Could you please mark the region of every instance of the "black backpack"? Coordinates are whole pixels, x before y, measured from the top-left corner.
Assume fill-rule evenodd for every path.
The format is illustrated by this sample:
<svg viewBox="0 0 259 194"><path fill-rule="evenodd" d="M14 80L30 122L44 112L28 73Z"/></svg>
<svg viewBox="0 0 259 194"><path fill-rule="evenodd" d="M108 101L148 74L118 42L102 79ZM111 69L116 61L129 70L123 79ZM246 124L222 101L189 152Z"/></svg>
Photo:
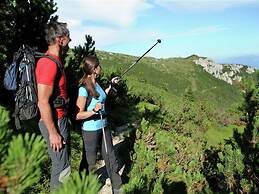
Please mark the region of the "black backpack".
<svg viewBox="0 0 259 194"><path fill-rule="evenodd" d="M36 77L35 73L36 63L39 58L45 57L50 59L54 61L57 65L60 73L63 68L60 62L50 56L43 53L35 52L33 49L26 45L22 45L19 49L14 55L13 62L7 69L5 73L4 81L4 85L6 89L14 92L15 98L15 108L14 113L15 121L15 125L17 129L21 129L21 123L20 121L32 119L37 117L39 112L37 104L38 102Z"/></svg>

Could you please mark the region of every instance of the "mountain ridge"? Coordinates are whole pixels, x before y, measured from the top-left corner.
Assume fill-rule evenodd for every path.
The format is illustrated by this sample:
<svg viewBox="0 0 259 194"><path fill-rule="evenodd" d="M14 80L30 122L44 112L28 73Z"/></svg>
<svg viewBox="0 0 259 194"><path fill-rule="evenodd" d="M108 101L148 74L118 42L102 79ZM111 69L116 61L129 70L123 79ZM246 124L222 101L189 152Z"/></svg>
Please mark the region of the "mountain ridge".
<svg viewBox="0 0 259 194"><path fill-rule="evenodd" d="M185 60L191 59L196 65L200 65L204 70L213 76L218 79L220 79L232 85L234 81L241 82L243 76L248 74L252 74L256 72L256 68L247 65L241 64L233 64L217 63L212 59L206 57L202 57L194 54L184 58L182 57L159 58L151 57L145 57L145 59L149 59L149 61L153 61L150 63L154 63L154 61L165 61L179 59L187 59ZM102 51L99 51L102 52L107 53L110 55L120 55L126 57L132 57L137 59L139 57L125 54ZM163 66L166 68L164 64L162 62L161 66ZM164 70L167 71L169 70Z"/></svg>
<svg viewBox="0 0 259 194"><path fill-rule="evenodd" d="M231 108L234 105L241 102L242 98L242 92L237 83L232 85L222 80L215 77L204 70L202 66L196 64L194 61L200 58L206 59L206 57L201 57L194 55L184 58L179 57L175 58L159 59L152 57L145 57L132 69L124 76L124 78L131 93L137 96L149 96L158 100L162 99L163 103L171 108L176 105L179 100L188 93L191 93L196 100L203 102L207 102L213 106L225 109ZM114 73L118 76L134 62L138 59L138 57L117 53L102 51L96 51L104 68L104 73L107 75ZM239 76L250 76L250 74L242 74Z"/></svg>
<svg viewBox="0 0 259 194"><path fill-rule="evenodd" d="M252 66L257 69L259 69L259 55L241 55L243 56L238 56L225 58L216 60L218 63L225 64L230 64L228 63L235 64L245 64L251 66Z"/></svg>
<svg viewBox="0 0 259 194"><path fill-rule="evenodd" d="M232 85L234 81L242 82L242 75L247 74L252 74L256 72L256 69L251 67L246 66L248 65L236 64L221 64L215 63L212 59L206 58L199 58L196 60L194 60L194 63L203 67L204 70L209 73L215 77L224 81Z"/></svg>

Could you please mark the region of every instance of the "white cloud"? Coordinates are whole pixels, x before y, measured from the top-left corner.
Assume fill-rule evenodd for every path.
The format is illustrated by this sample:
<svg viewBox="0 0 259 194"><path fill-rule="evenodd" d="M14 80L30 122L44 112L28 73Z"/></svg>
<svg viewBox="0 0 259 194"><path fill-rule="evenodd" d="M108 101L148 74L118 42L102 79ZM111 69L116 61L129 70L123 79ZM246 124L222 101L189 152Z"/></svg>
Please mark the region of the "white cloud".
<svg viewBox="0 0 259 194"><path fill-rule="evenodd" d="M71 19L78 20L82 23L84 21L96 21L117 26L125 27L133 25L139 13L142 11L150 8L151 4L147 3L147 0L129 0L125 1L117 0L57 0L58 10L58 14L62 19L67 20Z"/></svg>
<svg viewBox="0 0 259 194"><path fill-rule="evenodd" d="M203 36L211 33L222 32L222 31L231 30L230 28L222 26L223 25L213 25L209 26L199 27L184 31L171 34L167 33L160 33L162 32L156 33L156 36L154 35L153 37L159 37L163 40L176 39L187 37L199 36Z"/></svg>
<svg viewBox="0 0 259 194"><path fill-rule="evenodd" d="M154 3L163 7L174 10L196 11L219 11L238 6L242 6L244 5L258 3L258 1L256 0L154 0Z"/></svg>
<svg viewBox="0 0 259 194"><path fill-rule="evenodd" d="M155 40L160 37L161 37L159 32L147 31L140 30L142 31L140 31L132 29L125 29L113 27L104 27L89 26L85 27L81 27L71 31L72 43L71 41L70 46L76 46L85 42L85 34L91 35L92 37L95 41L95 47L98 49L104 49L107 47L118 44L135 43L137 43L144 40Z"/></svg>
<svg viewBox="0 0 259 194"><path fill-rule="evenodd" d="M88 18L85 19L89 20L102 21L111 23L116 25L123 26L128 26L134 23L135 20L138 12L149 8L151 6L144 0L129 0L125 1L117 0L82 0L81 2L80 0L80 5L86 10Z"/></svg>
<svg viewBox="0 0 259 194"><path fill-rule="evenodd" d="M197 36L210 33L218 32L228 30L231 28L224 27L220 25L214 25L212 26L208 26L195 28L184 32L180 32L175 34L168 35L167 38L171 38L184 37Z"/></svg>
<svg viewBox="0 0 259 194"><path fill-rule="evenodd" d="M76 46L85 42L85 34L91 35L96 42L95 46L98 49L114 44L122 42L130 42L140 40L146 36L151 37L155 36L153 32L139 32L132 29L139 15L143 13L143 11L150 9L153 6L146 1L148 0L123 0L125 1L117 0L57 0L57 4L58 10L57 14L59 17L59 21L68 23L69 30L72 41L69 46Z"/></svg>

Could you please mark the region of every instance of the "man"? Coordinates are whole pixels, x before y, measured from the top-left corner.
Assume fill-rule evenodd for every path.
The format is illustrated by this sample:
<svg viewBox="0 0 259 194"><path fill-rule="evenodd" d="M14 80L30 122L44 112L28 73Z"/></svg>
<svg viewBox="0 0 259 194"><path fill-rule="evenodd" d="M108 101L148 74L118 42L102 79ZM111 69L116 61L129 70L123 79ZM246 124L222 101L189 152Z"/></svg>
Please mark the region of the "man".
<svg viewBox="0 0 259 194"><path fill-rule="evenodd" d="M69 134L67 126L67 117L66 102L68 101L66 85L66 79L64 69L59 67L58 63L63 67L60 59L64 53L63 52L70 42L69 31L65 23L53 22L47 24L45 30L46 36L45 36L48 46L47 54L56 60L56 62L48 58L41 58L38 62L36 68L36 78L38 90L38 105L41 117L39 124L40 131L48 145L48 152L52 162L52 167L50 184L51 190L56 189L58 185L63 182L65 178L69 176L71 172L68 149Z"/></svg>

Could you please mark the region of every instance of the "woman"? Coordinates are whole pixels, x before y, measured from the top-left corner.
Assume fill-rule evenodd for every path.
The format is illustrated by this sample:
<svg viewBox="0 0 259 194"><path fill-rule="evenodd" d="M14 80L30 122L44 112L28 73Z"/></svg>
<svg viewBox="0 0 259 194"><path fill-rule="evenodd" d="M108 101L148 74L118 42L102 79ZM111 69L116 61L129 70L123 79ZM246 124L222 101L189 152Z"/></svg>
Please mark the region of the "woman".
<svg viewBox="0 0 259 194"><path fill-rule="evenodd" d="M96 78L100 75L101 71L101 67L99 64L99 59L95 56L88 56L84 58L83 63L84 74L80 82L81 85L79 89L79 93L77 101L77 108L79 109L75 119L79 120L83 120L82 129L82 134L86 153L86 157L88 164L88 168L89 172L93 172L95 169L96 158L98 145L101 143L102 152L102 156L105 162L106 169L111 180L113 193L121 193L120 188L122 183L121 178L117 171L118 167L113 148L111 132L107 127L107 121L105 111L105 105L106 95L110 92L111 87L109 87L104 91L96 81ZM104 129L105 137L103 137L103 127Z"/></svg>

